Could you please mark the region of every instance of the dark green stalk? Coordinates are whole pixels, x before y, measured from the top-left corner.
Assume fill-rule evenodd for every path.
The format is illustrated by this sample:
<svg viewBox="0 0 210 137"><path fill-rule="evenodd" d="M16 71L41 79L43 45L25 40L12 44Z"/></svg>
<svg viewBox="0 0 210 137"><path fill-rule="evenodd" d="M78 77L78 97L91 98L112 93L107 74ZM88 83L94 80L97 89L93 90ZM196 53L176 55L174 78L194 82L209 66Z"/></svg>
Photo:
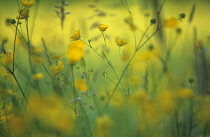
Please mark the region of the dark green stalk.
<svg viewBox="0 0 210 137"><path fill-rule="evenodd" d="M178 118L178 112L176 110L175 114L176 126L177 132L177 136L180 137L180 130Z"/></svg>

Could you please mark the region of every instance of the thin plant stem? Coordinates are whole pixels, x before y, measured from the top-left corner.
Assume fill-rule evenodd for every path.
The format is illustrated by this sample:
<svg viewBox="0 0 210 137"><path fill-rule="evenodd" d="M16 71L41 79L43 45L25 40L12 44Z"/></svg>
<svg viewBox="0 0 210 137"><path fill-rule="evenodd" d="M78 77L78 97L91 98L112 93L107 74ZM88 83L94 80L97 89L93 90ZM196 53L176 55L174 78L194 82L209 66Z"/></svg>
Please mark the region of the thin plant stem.
<svg viewBox="0 0 210 137"><path fill-rule="evenodd" d="M13 49L13 56L12 69L13 74L15 70L15 57L16 47L16 43L18 28L19 23L20 13L16 24L16 26L15 35Z"/></svg>
<svg viewBox="0 0 210 137"><path fill-rule="evenodd" d="M76 94L75 81L74 74L73 70L74 72L74 65L69 66L71 67L71 73L73 86L73 90L74 102L74 109L75 115L77 118L77 107Z"/></svg>
<svg viewBox="0 0 210 137"><path fill-rule="evenodd" d="M104 113L107 108L109 105L112 98L116 91L116 90L120 83L126 71L134 58L136 54L149 40L157 33L159 29L158 29L150 35L147 39L148 40L146 40L141 44L143 45L140 45L138 49L135 50L129 61L123 70L121 75L112 93L106 105L105 105L103 113Z"/></svg>
<svg viewBox="0 0 210 137"><path fill-rule="evenodd" d="M104 42L106 49L106 50L108 54L108 49L105 36L103 31L102 30L102 34L103 36Z"/></svg>

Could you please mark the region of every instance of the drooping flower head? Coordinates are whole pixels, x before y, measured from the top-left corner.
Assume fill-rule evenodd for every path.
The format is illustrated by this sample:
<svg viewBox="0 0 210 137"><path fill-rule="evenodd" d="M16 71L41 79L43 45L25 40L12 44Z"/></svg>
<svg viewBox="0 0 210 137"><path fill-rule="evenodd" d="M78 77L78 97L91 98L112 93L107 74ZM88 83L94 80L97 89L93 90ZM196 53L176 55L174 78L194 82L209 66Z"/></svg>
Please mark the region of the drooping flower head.
<svg viewBox="0 0 210 137"><path fill-rule="evenodd" d="M80 33L79 29L78 31L77 29L71 37L70 36L71 40L75 40L75 41L80 39L81 38Z"/></svg>
<svg viewBox="0 0 210 137"><path fill-rule="evenodd" d="M120 47L126 45L127 43L127 41L120 38L116 38L115 40L117 45Z"/></svg>

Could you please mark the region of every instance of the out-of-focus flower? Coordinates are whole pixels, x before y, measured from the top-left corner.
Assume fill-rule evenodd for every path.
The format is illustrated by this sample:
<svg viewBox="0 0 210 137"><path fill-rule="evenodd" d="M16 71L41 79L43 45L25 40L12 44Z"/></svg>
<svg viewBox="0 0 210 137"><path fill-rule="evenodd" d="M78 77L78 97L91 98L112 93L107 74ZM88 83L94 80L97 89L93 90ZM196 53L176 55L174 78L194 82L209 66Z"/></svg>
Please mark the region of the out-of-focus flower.
<svg viewBox="0 0 210 137"><path fill-rule="evenodd" d="M175 95L180 98L192 98L193 97L193 93L191 89L183 88L184 89L180 89L176 91L175 90Z"/></svg>
<svg viewBox="0 0 210 137"><path fill-rule="evenodd" d="M81 41L74 41L69 45L67 53L67 58L69 62L69 64L75 64L77 62L83 57L84 53L83 49L82 49L84 45L85 44Z"/></svg>
<svg viewBox="0 0 210 137"><path fill-rule="evenodd" d="M50 68L50 72L52 76L53 74L53 76L58 74L64 70L64 66L62 61L58 61L57 67L56 65L51 65Z"/></svg>
<svg viewBox="0 0 210 137"><path fill-rule="evenodd" d="M0 54L0 59L2 63L6 65L10 65L12 63L13 59L13 55L9 53L5 54Z"/></svg>
<svg viewBox="0 0 210 137"><path fill-rule="evenodd" d="M175 109L175 104L173 95L171 91L163 91L165 92L161 92L158 96L157 99L157 103L158 103L162 111L166 112L167 113L173 113Z"/></svg>
<svg viewBox="0 0 210 137"><path fill-rule="evenodd" d="M78 31L77 29L71 37L70 36L71 40L79 40L81 38L80 33L79 29Z"/></svg>
<svg viewBox="0 0 210 137"><path fill-rule="evenodd" d="M51 95L46 98L35 95L33 95L33 96L29 98L30 111L28 112L33 121L33 117L34 118L41 122L44 122L46 127L47 126L52 127L63 133L67 133L67 134L71 133L74 126L74 117L73 112L67 110L61 101L57 96Z"/></svg>
<svg viewBox="0 0 210 137"><path fill-rule="evenodd" d="M29 16L30 9L26 7L23 9L18 11L20 15L16 18L23 19L27 19Z"/></svg>
<svg viewBox="0 0 210 137"><path fill-rule="evenodd" d="M41 73L37 73L32 75L33 79L38 80L43 78L45 76Z"/></svg>
<svg viewBox="0 0 210 137"><path fill-rule="evenodd" d="M21 3L22 5L28 8L32 6L34 4L34 0L22 0Z"/></svg>
<svg viewBox="0 0 210 137"><path fill-rule="evenodd" d="M32 56L33 58L34 63L36 64L40 64L44 62L45 60L45 58L38 56L34 56L36 55Z"/></svg>
<svg viewBox="0 0 210 137"><path fill-rule="evenodd" d="M99 24L98 27L99 30L103 32L107 30L106 29L108 28L108 26L103 24Z"/></svg>
<svg viewBox="0 0 210 137"><path fill-rule="evenodd" d="M200 121L203 126L205 126L205 124L210 122L210 97L208 96L206 97L202 97L201 101L199 102L201 103L200 106L199 111L197 115L198 120Z"/></svg>
<svg viewBox="0 0 210 137"><path fill-rule="evenodd" d="M112 119L111 121L110 117L106 116L101 116L103 117L98 117L96 120L96 124L97 126L96 131L97 137L108 137L109 135L110 130L113 124Z"/></svg>
<svg viewBox="0 0 210 137"><path fill-rule="evenodd" d="M129 16L125 18L124 21L125 23L129 25L131 30L134 31L138 30L137 29L136 25L133 23L133 21L132 16Z"/></svg>
<svg viewBox="0 0 210 137"><path fill-rule="evenodd" d="M87 91L88 88L85 80L83 79L77 79L75 83L75 85L76 89L77 89L84 92Z"/></svg>
<svg viewBox="0 0 210 137"><path fill-rule="evenodd" d="M125 108L126 102L125 104L126 101L124 100L126 100L122 94L121 92L115 92L115 93L111 99L110 101L110 105L115 106L119 109L120 108L121 109Z"/></svg>
<svg viewBox="0 0 210 137"><path fill-rule="evenodd" d="M127 44L127 41L120 38L116 38L115 40L117 44L119 47L123 46Z"/></svg>
<svg viewBox="0 0 210 137"><path fill-rule="evenodd" d="M172 18L165 19L164 22L164 26L168 27L169 28L175 28L178 24L178 20L174 17L170 17Z"/></svg>

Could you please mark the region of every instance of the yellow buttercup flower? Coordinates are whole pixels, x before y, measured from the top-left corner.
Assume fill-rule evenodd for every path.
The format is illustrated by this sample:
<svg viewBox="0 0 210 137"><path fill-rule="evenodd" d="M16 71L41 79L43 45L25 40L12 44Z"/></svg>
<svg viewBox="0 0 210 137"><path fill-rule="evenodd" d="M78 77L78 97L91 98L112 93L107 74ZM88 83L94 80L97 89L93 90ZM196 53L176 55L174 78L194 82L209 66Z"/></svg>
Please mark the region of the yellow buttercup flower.
<svg viewBox="0 0 210 137"><path fill-rule="evenodd" d="M69 45L67 53L67 58L69 62L69 64L75 64L77 62L83 57L84 53L83 49L82 49L84 45L85 44L81 41L74 41Z"/></svg>
<svg viewBox="0 0 210 137"><path fill-rule="evenodd" d="M164 26L168 27L169 28L175 28L178 24L178 20L176 18L172 17L172 18L165 19L164 22Z"/></svg>
<svg viewBox="0 0 210 137"><path fill-rule="evenodd" d="M64 66L62 61L58 61L57 67L56 65L51 65L50 68L51 75L55 75L58 74L64 70Z"/></svg>
<svg viewBox="0 0 210 137"><path fill-rule="evenodd" d="M70 38L73 40L79 40L81 38L80 33L79 29L78 31L77 29L72 36Z"/></svg>
<svg viewBox="0 0 210 137"><path fill-rule="evenodd" d="M27 7L27 8L31 7L34 3L34 0L22 0L21 2L23 6Z"/></svg>
<svg viewBox="0 0 210 137"><path fill-rule="evenodd" d="M120 38L116 38L116 40L115 40L118 46L121 46L119 47L126 45L127 43L127 41Z"/></svg>
<svg viewBox="0 0 210 137"><path fill-rule="evenodd" d="M83 91L87 91L88 88L87 87L86 81L83 79L77 79L75 83L75 87L79 90L85 92Z"/></svg>
<svg viewBox="0 0 210 137"><path fill-rule="evenodd" d="M103 31L107 31L105 30L109 27L108 26L103 24L99 24L98 29L99 27L99 30L103 32Z"/></svg>

